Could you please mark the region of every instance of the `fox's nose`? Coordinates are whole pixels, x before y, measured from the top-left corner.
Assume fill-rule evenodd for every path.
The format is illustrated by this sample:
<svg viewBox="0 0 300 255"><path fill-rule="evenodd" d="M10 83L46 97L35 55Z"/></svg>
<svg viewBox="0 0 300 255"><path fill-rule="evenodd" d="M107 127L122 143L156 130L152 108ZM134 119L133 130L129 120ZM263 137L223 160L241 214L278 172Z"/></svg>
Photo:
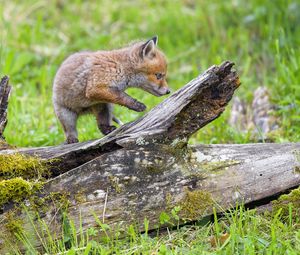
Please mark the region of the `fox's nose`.
<svg viewBox="0 0 300 255"><path fill-rule="evenodd" d="M166 94L170 94L172 92L168 89L167 88Z"/></svg>

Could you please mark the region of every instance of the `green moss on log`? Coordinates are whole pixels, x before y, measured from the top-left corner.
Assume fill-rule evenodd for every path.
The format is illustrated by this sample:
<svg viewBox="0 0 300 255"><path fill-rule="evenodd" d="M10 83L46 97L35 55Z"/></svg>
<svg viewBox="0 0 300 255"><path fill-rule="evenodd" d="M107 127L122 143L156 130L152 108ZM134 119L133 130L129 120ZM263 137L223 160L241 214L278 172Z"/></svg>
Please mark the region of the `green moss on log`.
<svg viewBox="0 0 300 255"><path fill-rule="evenodd" d="M295 174L299 174L300 172L300 166L295 166L294 171Z"/></svg>
<svg viewBox="0 0 300 255"><path fill-rule="evenodd" d="M6 222L5 227L8 231L9 234L11 234L11 236L16 236L14 235L18 234L22 233L24 229L23 228L24 224L23 220L18 217L16 212L14 211L10 211L6 214L5 219Z"/></svg>
<svg viewBox="0 0 300 255"><path fill-rule="evenodd" d="M278 199L272 202L273 210L275 212L279 211L277 210L282 210L282 214L287 216L290 212L290 207L292 211L292 214L295 216L300 216L300 187L297 187L299 188L293 190L288 194L281 195Z"/></svg>
<svg viewBox="0 0 300 255"><path fill-rule="evenodd" d="M25 180L21 177L16 177L16 178L5 180L0 181L0 206L10 201L15 202L19 202L32 194L40 188L42 184L39 182L32 182Z"/></svg>
<svg viewBox="0 0 300 255"><path fill-rule="evenodd" d="M16 148L10 145L4 140L0 137L0 150L12 149Z"/></svg>
<svg viewBox="0 0 300 255"><path fill-rule="evenodd" d="M39 157L28 156L18 153L10 154L0 155L0 180L12 178L17 177L22 177L25 179L31 179L36 178L34 179L40 178L48 174L47 162L43 161Z"/></svg>
<svg viewBox="0 0 300 255"><path fill-rule="evenodd" d="M294 150L293 153L295 157L295 160L298 162L300 162L300 151L298 150Z"/></svg>
<svg viewBox="0 0 300 255"><path fill-rule="evenodd" d="M226 170L227 167L234 165L240 164L240 162L235 160L224 160L222 161L215 161L199 163L200 168L207 171L219 172L219 171Z"/></svg>
<svg viewBox="0 0 300 255"><path fill-rule="evenodd" d="M0 207L9 202L20 202L24 199L29 197L35 193L38 190L42 188L44 177L49 174L48 167L48 162L44 161L37 157L30 156L24 155L20 153L10 154L0 155Z"/></svg>
<svg viewBox="0 0 300 255"><path fill-rule="evenodd" d="M186 190L185 193L184 197L180 203L179 205L181 209L180 213L183 218L188 219L192 219L194 220L205 215L212 207L213 205L213 200L211 194L211 193L201 190L192 191Z"/></svg>
<svg viewBox="0 0 300 255"><path fill-rule="evenodd" d="M28 199L30 205L29 209L34 212L40 214L46 213L49 209L49 204L55 205L55 207L62 211L67 211L71 203L70 200L70 194L66 192L50 192L49 194L45 196L35 195L30 196Z"/></svg>
<svg viewBox="0 0 300 255"><path fill-rule="evenodd" d="M124 188L122 184L119 183L119 178L115 176L111 176L113 175L109 176L109 180L111 185L117 193L121 193L123 189Z"/></svg>

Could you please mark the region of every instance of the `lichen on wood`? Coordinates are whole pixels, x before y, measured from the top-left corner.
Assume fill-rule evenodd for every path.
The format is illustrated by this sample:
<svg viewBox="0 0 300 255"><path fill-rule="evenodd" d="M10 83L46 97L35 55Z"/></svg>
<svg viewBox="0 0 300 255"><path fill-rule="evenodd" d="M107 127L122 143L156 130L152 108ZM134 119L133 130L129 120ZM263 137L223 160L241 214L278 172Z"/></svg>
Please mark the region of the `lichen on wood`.
<svg viewBox="0 0 300 255"><path fill-rule="evenodd" d="M295 160L300 163L300 150L294 150L293 153L295 157Z"/></svg>

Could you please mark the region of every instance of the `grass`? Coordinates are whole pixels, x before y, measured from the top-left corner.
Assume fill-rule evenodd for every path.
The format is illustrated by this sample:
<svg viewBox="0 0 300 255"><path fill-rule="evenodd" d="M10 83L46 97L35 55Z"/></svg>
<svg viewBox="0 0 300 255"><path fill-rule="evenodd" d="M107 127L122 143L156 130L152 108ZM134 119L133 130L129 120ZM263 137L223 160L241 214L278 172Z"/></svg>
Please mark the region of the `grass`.
<svg viewBox="0 0 300 255"><path fill-rule="evenodd" d="M236 94L250 103L253 90L262 84L270 89L273 103L282 107L278 114L281 120L281 130L275 141L299 141L299 86L299 72L300 60L299 53L300 35L299 26L300 18L298 1L226 1L226 3L187 0L177 1L170 0L158 1L75 1L71 2L61 1L3 1L0 7L3 14L1 20L0 75L6 74L10 76L13 87L9 110L9 121L5 134L9 143L19 146L40 146L58 144L64 141L62 130L54 115L51 100L51 90L53 78L58 67L65 57L74 52L86 49L94 50L120 47L133 40L149 38L155 34L159 35L159 46L167 55L169 62L169 74L168 79L172 90L176 90L208 67L228 59L234 61L241 78L242 86ZM249 142L249 135L239 133L234 128L223 124L227 121L229 110L223 116L205 128L194 137L194 142L217 143L242 143ZM101 137L93 117L89 116L79 120L79 137L81 141ZM129 93L146 104L149 110L164 98L158 98L132 88ZM117 116L124 122L131 121L142 115L116 105L115 110Z"/></svg>
<svg viewBox="0 0 300 255"><path fill-rule="evenodd" d="M209 1L201 0L119 1L115 0L87 1L80 0L70 1L61 0L49 1L10 1L0 0L1 19L0 24L0 76L8 74L13 88L10 100L8 117L9 121L5 133L8 142L17 146L41 146L59 144L64 141L63 132L55 117L51 102L51 90L53 78L58 67L65 57L74 52L87 49L92 50L121 47L133 40L149 38L156 34L159 36L159 46L167 54L169 65L168 81L173 92L211 65L218 64L227 59L234 61L241 78L242 85L235 94L250 104L255 88L265 85L270 91L272 103L278 106L276 114L280 121L280 129L274 136L275 142L299 141L300 135L300 25L300 2L295 0L281 0L269 1L253 0ZM198 254L299 254L300 235L297 219L290 223L279 217L267 218L248 211L233 211L231 215L217 223L184 228L166 235L153 238L137 234L134 241L119 241L100 246L101 254L107 254L113 251L120 254L131 253L147 253L160 251L160 254L179 254L183 253ZM193 136L192 143L246 143L251 141L249 134L239 133L235 128L227 125L229 106L223 115ZM81 117L78 124L80 141L101 137L93 116ZM216 224L226 231L230 232L230 241L223 247L211 248L206 240L216 228ZM147 105L148 110L163 100L132 88L129 93ZM129 122L142 115L116 105L115 113L124 122ZM75 254L76 245L67 254Z"/></svg>
<svg viewBox="0 0 300 255"><path fill-rule="evenodd" d="M109 237L104 234L110 230L109 226L105 225L95 218L98 225L90 228L83 232L81 226L78 234L73 222L64 217L64 226L62 232L62 238L56 241L54 236L50 233L49 228L43 221L39 221L39 227L37 228L35 223L34 231L30 233L19 230L15 236L25 245L28 254L42 254L32 246L32 240L37 239L41 241L44 254L65 254L69 255L78 254L82 255L93 254L158 254L162 255L169 254L245 254L249 255L256 254L299 254L300 250L300 237L299 218L292 215L292 210L285 216L280 210L272 214L257 214L256 210L248 210L243 207L238 207L225 213L219 220L216 214L214 214L215 222L210 222L206 220L192 225L186 225L182 227L174 226L173 230L169 229L163 231L159 230L151 233L147 231L149 224L147 220L143 221L146 231L141 235L132 224L127 230L127 238L120 238L120 234L117 230L116 235ZM15 243L10 243L11 247L11 254L22 254L15 245ZM37 229L43 232L37 234ZM100 232L102 237L99 239Z"/></svg>

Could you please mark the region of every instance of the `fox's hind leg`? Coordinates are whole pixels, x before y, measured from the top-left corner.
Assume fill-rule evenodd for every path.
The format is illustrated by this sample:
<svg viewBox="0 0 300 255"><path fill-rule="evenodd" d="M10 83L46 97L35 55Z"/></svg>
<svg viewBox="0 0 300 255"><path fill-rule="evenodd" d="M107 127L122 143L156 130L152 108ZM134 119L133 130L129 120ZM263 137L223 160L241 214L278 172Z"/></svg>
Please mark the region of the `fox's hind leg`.
<svg viewBox="0 0 300 255"><path fill-rule="evenodd" d="M66 140L65 144L77 143L78 141L78 136L76 127L77 117L78 119L78 114L65 107L55 104L54 105L55 112L58 118L61 123L65 134Z"/></svg>
<svg viewBox="0 0 300 255"><path fill-rule="evenodd" d="M103 103L93 106L93 112L96 118L98 127L101 132L105 135L109 134L110 133L114 130L116 129L116 127L112 125L113 115L113 105L110 103Z"/></svg>

